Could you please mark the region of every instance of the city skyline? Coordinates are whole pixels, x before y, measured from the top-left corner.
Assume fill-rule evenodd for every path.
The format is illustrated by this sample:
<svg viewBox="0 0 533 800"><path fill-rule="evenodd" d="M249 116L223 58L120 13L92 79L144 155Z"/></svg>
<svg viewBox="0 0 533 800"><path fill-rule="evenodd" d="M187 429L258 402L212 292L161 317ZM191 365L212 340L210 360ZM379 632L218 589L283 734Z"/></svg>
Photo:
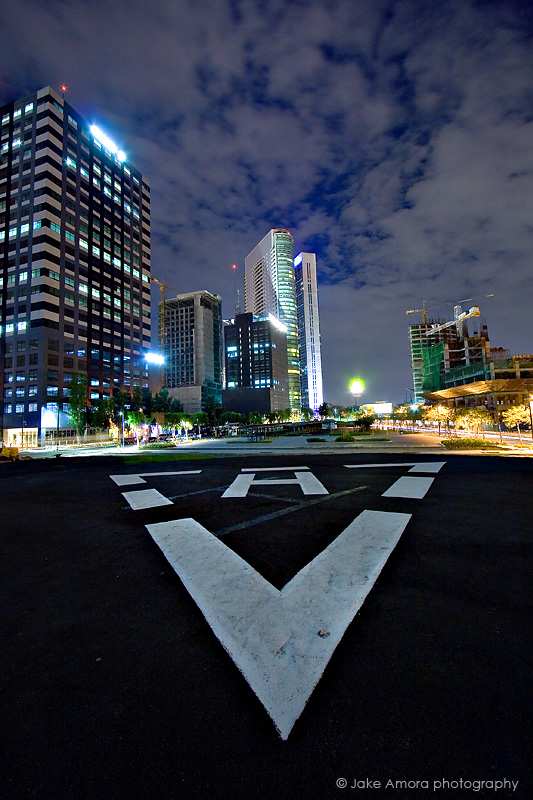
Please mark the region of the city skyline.
<svg viewBox="0 0 533 800"><path fill-rule="evenodd" d="M110 136L150 180L152 213L152 274L180 293L204 289L223 297L223 316L233 316L235 270L242 280L245 257L269 228L286 227L294 238L296 251L317 253L325 401L349 406L351 378L361 377L367 389L361 401L406 400L412 389L408 325L421 320L404 316L407 309L440 307L432 314L445 317L460 299L495 294L480 303L494 346L521 353L533 351L533 335L527 325L532 285L531 266L533 184L531 102L532 6L518 0L484 3L449 0L441 4L372 2L200 2L191 6L162 1L154 11L140 2L55 6L34 0L22 5L6 0L0 40L0 105L49 85L67 83L66 100Z"/></svg>

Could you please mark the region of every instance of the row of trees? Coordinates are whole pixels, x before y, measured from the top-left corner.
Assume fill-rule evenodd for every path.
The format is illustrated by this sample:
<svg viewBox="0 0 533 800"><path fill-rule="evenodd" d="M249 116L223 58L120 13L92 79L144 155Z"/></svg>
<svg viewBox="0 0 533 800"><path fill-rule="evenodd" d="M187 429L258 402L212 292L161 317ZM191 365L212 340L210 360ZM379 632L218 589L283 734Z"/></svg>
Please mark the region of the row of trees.
<svg viewBox="0 0 533 800"><path fill-rule="evenodd" d="M438 423L439 436L442 424L449 430L449 426L452 421L456 428L464 429L475 434L487 427L495 424L496 420L489 410L483 406L470 407L462 406L454 409L446 406L439 405L423 409L421 416L425 419ZM517 429L521 441L521 425L529 427L530 423L530 416L529 409L524 405L515 405L502 412L500 416L501 420L508 429Z"/></svg>
<svg viewBox="0 0 533 800"><path fill-rule="evenodd" d="M167 388L163 388L154 395L138 386L134 387L133 396L125 392L119 392L114 397L89 400L88 376L82 373L74 373L69 393L70 421L80 436L89 427L104 429L120 425L122 421L130 428L136 429L153 421L156 413L164 413L164 424L175 429L183 425L189 428L196 424L213 427L230 423L245 424L278 423L290 421L295 416L290 408L264 414L257 412L242 414L234 412L226 412L223 407L217 406L214 397L207 398L206 411L192 415L185 413L180 402L170 396ZM311 408L302 408L298 419L311 420L315 415ZM331 414L331 409L325 402L319 410L319 416L325 418Z"/></svg>

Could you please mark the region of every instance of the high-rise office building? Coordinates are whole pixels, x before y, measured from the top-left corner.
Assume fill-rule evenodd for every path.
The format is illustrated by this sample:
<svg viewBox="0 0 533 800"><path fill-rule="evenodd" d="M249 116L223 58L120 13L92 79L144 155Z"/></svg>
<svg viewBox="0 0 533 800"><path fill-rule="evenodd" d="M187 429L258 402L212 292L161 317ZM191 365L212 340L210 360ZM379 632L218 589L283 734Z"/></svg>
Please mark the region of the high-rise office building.
<svg viewBox="0 0 533 800"><path fill-rule="evenodd" d="M287 329L271 314L260 316L250 313L238 314L232 322L224 327L226 388L223 394L223 404L227 411L235 411L241 413L256 412L263 413L285 409L289 407L287 347Z"/></svg>
<svg viewBox="0 0 533 800"><path fill-rule="evenodd" d="M14 443L44 441L51 432L69 428L68 401L73 372L88 374L88 402L148 385L144 356L150 346L150 196L148 183L120 149L101 130L83 119L60 94L47 87L1 107L0 182L0 252L1 308L0 371L3 381L3 414L4 442Z"/></svg>
<svg viewBox="0 0 533 800"><path fill-rule="evenodd" d="M294 260L298 330L298 336L300 363L300 378L301 404L303 408L311 408L316 412L323 402L323 394L319 314L317 280L316 261L316 255L312 253L300 253Z"/></svg>
<svg viewBox="0 0 533 800"><path fill-rule="evenodd" d="M162 315L163 303L159 303L159 346L164 359L165 386L169 389L169 394L180 401L185 412L194 414L205 411L207 401L211 396L219 406L222 401L222 322L221 297L205 291L196 291L190 293L180 294L175 298L167 299L164 304L165 312L164 338L162 334Z"/></svg>
<svg viewBox="0 0 533 800"><path fill-rule="evenodd" d="M294 270L294 242L290 232L284 229L272 229L249 254L245 260L244 292L245 298L245 312L261 315L270 313L280 321L287 329L288 382L289 386L289 405L291 409L299 411L301 406L300 389L300 373L298 339L298 328Z"/></svg>

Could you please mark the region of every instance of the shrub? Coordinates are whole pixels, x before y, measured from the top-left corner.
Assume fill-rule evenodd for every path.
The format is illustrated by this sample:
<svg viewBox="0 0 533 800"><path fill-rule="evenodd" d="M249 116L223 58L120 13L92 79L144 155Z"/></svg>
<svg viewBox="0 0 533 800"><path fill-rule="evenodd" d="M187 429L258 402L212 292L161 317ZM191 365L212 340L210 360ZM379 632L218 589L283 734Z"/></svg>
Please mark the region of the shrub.
<svg viewBox="0 0 533 800"><path fill-rule="evenodd" d="M448 449L500 449L500 445L495 443L489 442L485 440L474 438L466 438L452 437L442 441L441 445Z"/></svg>

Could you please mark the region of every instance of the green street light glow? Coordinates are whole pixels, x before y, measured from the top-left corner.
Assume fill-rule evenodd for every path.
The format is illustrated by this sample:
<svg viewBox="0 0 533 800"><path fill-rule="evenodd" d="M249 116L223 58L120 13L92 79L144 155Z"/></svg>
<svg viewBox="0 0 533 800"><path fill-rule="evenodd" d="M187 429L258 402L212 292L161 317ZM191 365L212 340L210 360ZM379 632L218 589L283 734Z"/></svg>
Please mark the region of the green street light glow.
<svg viewBox="0 0 533 800"><path fill-rule="evenodd" d="M358 379L354 379L351 384L350 389L350 393L356 397L362 394L364 390L364 385L362 381Z"/></svg>

